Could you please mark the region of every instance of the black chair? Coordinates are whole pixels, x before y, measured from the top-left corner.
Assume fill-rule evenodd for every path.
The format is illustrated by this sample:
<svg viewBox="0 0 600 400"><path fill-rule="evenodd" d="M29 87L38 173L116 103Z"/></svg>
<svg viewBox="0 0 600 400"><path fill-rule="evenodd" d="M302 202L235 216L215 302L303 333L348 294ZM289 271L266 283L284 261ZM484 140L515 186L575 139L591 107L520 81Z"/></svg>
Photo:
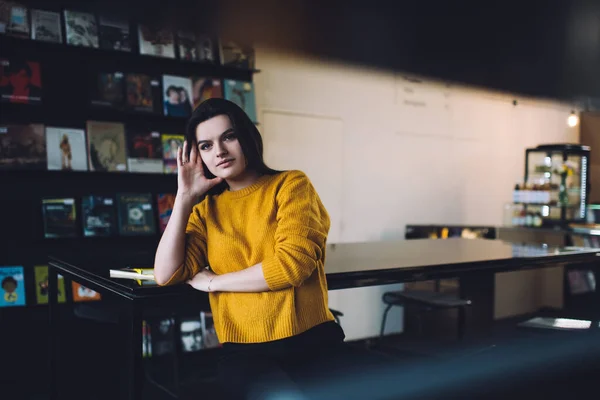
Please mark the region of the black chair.
<svg viewBox="0 0 600 400"><path fill-rule="evenodd" d="M383 294L382 299L387 306L384 312L381 327L380 336L380 340L383 338L387 316L390 309L394 306L415 307L422 311L426 311L448 309L458 309L458 340L462 339L464 336L466 317L466 308L472 304L470 300L460 298L454 294L440 292L438 291L412 290L399 291L387 292Z"/></svg>
<svg viewBox="0 0 600 400"><path fill-rule="evenodd" d="M330 309L330 311L333 315L337 323L341 325L341 323L340 319L344 314L338 310Z"/></svg>

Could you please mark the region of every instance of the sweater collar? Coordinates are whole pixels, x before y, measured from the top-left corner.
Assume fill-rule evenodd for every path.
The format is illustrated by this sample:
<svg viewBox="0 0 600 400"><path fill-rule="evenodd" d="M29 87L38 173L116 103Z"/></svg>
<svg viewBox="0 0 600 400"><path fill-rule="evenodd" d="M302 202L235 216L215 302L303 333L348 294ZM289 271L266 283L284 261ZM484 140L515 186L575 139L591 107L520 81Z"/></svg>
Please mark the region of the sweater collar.
<svg viewBox="0 0 600 400"><path fill-rule="evenodd" d="M262 175L252 184L242 189L235 191L231 191L227 188L222 194L225 198L236 199L245 196L253 192L262 186L266 182L276 175Z"/></svg>

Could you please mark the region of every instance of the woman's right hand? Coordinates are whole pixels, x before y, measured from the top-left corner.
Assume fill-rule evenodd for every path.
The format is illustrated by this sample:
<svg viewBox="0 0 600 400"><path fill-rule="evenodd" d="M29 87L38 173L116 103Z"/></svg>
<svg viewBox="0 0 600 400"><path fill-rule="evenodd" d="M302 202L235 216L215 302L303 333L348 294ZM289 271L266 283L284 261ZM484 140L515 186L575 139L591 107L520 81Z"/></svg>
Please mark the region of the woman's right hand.
<svg viewBox="0 0 600 400"><path fill-rule="evenodd" d="M184 195L188 195L192 197L198 197L202 196L218 183L222 182L222 178L207 179L204 173L203 163L195 145L191 147L189 159L185 159L187 152L188 142L185 140L183 148L179 147L177 152L178 180L178 193Z"/></svg>

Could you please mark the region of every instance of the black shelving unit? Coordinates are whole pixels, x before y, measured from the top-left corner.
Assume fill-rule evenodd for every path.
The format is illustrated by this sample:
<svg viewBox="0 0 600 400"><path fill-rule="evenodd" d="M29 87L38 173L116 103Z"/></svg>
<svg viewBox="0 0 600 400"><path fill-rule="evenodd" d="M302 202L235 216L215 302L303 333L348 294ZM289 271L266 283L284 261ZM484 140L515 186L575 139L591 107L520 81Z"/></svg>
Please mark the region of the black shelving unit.
<svg viewBox="0 0 600 400"><path fill-rule="evenodd" d="M173 174L158 174L118 172L25 170L0 170L0 207L3 227L0 231L0 266L24 266L27 306L0 308L0 323L3 327L0 342L8 345L3 358L15 360L0 367L0 387L9 384L17 390L15 394L30 398L45 393L47 314L47 306L35 304L34 265L47 265L47 255L53 251L63 252L72 249L94 252L112 252L117 253L154 252L160 238L160 233L150 236L83 237L81 221L77 221L79 229L77 238L44 239L41 200L50 197L75 197L78 219L81 214L81 197L87 195L115 195L119 193L149 193L153 195L155 217L158 228L156 195L160 193L175 193L177 189L177 176ZM137 26L131 22L132 52L125 52L73 46L63 43L49 43L0 35L0 59L15 59L40 62L43 95L41 105L0 103L0 125L40 123L48 126L85 129L87 120L119 122L128 127L142 124L162 133L183 134L188 118L167 117L159 113L137 112L92 106L90 87L98 73L120 72L145 74L160 79L162 75L190 76L203 76L221 80L229 79L252 81L256 69L241 69L215 64L157 57L138 54ZM59 304L64 335L81 343L80 347L91 346L110 331L110 326L99 326L91 322L75 322L75 308L89 306L72 302L71 289L67 288L67 304ZM38 385L26 385L34 376ZM111 302L102 300L106 307L110 308ZM99 373L102 369L94 368L91 374ZM104 348L90 353L103 354ZM200 357L190 352L191 359ZM78 365L68 367L76 371ZM73 358L64 354L64 359Z"/></svg>

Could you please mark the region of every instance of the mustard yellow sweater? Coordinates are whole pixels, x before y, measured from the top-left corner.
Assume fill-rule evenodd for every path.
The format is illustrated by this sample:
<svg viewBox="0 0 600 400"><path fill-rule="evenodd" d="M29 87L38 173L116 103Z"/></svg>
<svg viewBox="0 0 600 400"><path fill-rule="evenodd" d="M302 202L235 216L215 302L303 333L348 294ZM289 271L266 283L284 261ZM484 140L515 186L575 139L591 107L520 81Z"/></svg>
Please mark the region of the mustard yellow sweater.
<svg viewBox="0 0 600 400"><path fill-rule="evenodd" d="M328 308L327 284L324 269L326 239L330 226L329 216L307 176L299 171L288 171L273 175L265 175L249 187L236 191L227 191L215 196L208 196L193 208L186 230L187 237L185 262L175 273L166 284L182 282L192 277L208 264L217 275L238 271L262 262L264 277L271 291L258 293L214 292L209 295L216 331L220 342L254 343L276 340L296 335L322 322L335 320Z"/></svg>

